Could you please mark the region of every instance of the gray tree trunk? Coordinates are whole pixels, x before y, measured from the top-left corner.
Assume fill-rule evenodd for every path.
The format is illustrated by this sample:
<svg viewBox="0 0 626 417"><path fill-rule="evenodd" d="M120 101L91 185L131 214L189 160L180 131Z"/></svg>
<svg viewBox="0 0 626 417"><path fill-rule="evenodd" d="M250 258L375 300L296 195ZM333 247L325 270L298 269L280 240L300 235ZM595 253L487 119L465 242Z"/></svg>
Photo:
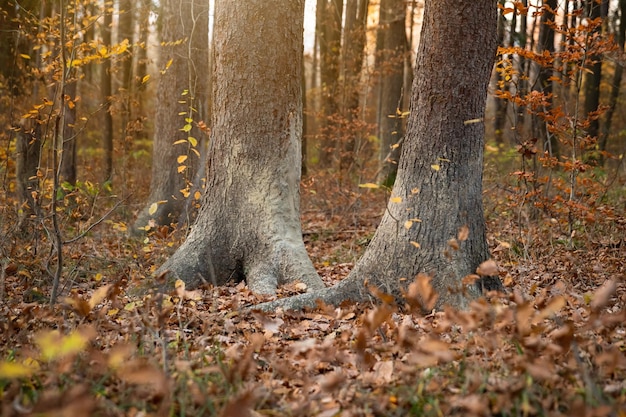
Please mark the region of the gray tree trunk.
<svg viewBox="0 0 626 417"><path fill-rule="evenodd" d="M153 159L150 195L146 205L139 214L133 226L134 233L140 233L151 220L157 225L168 225L181 221L187 223L189 216L181 216L186 208L186 197L180 192L195 180L195 174L201 164L199 158L204 141L204 134L197 126L197 121L206 121L209 101L208 86L209 43L208 36L208 0L181 1L176 0L166 0L161 3L163 19L161 29L161 40L164 45L161 51L159 69L166 71L160 75L157 92L157 103L153 149ZM188 157L182 164L187 168L180 173L177 158L182 155ZM191 130L187 132L181 131L186 123L185 118L193 119ZM187 138L191 137L198 141L195 147ZM154 203L158 204L155 212L149 210ZM185 39L189 41L180 43ZM188 197L193 198L193 193Z"/></svg>
<svg viewBox="0 0 626 417"><path fill-rule="evenodd" d="M296 309L314 305L317 298L334 305L344 300L362 300L368 296L367 286L375 286L390 294L400 295L402 288L421 272L433 276L432 285L439 295L438 306L449 305L464 307L469 299L479 295L482 285L490 289L501 288L498 277L487 278L461 292L462 278L475 272L477 267L489 257L482 203L482 180L484 133L484 118L487 88L495 56L497 8L493 0L426 0L424 19L413 87L407 132L400 159L398 174L386 212L368 248L347 279L333 287L258 306L265 309L283 308ZM459 241L460 249L455 251L447 241L456 237L464 225L470 230L467 240Z"/></svg>
<svg viewBox="0 0 626 417"><path fill-rule="evenodd" d="M380 101L378 119L379 127L381 171L379 177L380 182L389 187L393 186L397 173L398 161L401 151L400 142L404 135L404 128L402 120L396 112L402 111L404 76L404 62L407 45L405 20L406 16L406 6L404 0L383 0L380 5L379 32L380 39L377 45L376 68L380 71L379 96Z"/></svg>
<svg viewBox="0 0 626 417"><path fill-rule="evenodd" d="M218 284L245 279L252 290L259 293L273 293L279 284L296 280L303 282L311 289L323 288L323 284L306 253L302 238L299 214L299 193L302 121L301 80L303 36L303 0L284 0L278 4L264 0L250 0L245 2L221 1L216 4L214 39L215 55L213 125L211 136L207 174L207 188L198 217L186 241L160 269L184 281L190 288L206 282Z"/></svg>
<svg viewBox="0 0 626 417"><path fill-rule="evenodd" d="M320 123L322 139L320 145L319 162L321 167L330 169L339 158L337 154L342 145L338 141L337 124L335 118L339 112L338 89L341 43L343 8L343 0L323 0L316 5L322 8L319 12L317 24L322 23L319 33L321 93L321 103L322 111Z"/></svg>

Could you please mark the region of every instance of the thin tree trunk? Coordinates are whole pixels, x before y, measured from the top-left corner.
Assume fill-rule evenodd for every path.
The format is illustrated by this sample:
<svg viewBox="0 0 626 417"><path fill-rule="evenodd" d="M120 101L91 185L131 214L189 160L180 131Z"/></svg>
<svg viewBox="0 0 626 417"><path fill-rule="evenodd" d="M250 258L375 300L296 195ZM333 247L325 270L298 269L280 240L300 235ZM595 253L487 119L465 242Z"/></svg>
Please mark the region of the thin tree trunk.
<svg viewBox="0 0 626 417"><path fill-rule="evenodd" d="M340 157L340 167L341 171L350 170L354 165L358 132L353 126L352 122L359 119L361 75L364 57L366 20L369 0L348 0L346 4L346 18L344 32L343 55L343 101L344 117L350 131L343 147Z"/></svg>
<svg viewBox="0 0 626 417"><path fill-rule="evenodd" d="M405 23L406 15L406 8L403 0L381 0L379 30L383 31L382 40L382 49L378 51L377 58L380 62L377 66L382 73L381 78L380 112L379 117L380 158L381 170L379 176L379 182L389 187L393 185L396 176L399 156L401 151L400 143L404 135L403 121L400 117L403 112L402 108L404 79L404 62L407 44Z"/></svg>
<svg viewBox="0 0 626 417"><path fill-rule="evenodd" d="M504 132L506 121L508 101L494 95L494 135L496 144L500 145L504 144ZM504 8L501 8L499 14L497 30L497 38L499 46L505 46L505 27L507 20L504 14ZM501 62L504 58L502 54L499 54L496 59L496 65L502 65ZM496 72L496 82L499 83L501 78L500 74ZM504 6L506 0L499 0L499 5Z"/></svg>
<svg viewBox="0 0 626 417"><path fill-rule="evenodd" d="M113 120L111 112L112 94L112 88L111 59L107 58L102 63L100 84L101 86L101 93L103 104L103 122L102 137L104 152L104 165L103 182L112 181L113 171L113 154L114 148L113 133ZM112 11L105 3L105 9L103 13L104 17L102 28L102 41L105 46L111 46L111 40Z"/></svg>
<svg viewBox="0 0 626 417"><path fill-rule="evenodd" d="M338 93L338 87L343 9L343 0L326 0L321 2L324 8L320 12L323 21L319 39L320 47L321 101L322 110L321 131L322 138L320 146L320 165L325 168L331 167L336 160L338 143L337 136L337 125L334 119L339 112Z"/></svg>
<svg viewBox="0 0 626 417"><path fill-rule="evenodd" d="M587 70L584 76L584 113L586 117L590 117L587 133L589 137L597 140L600 132L600 122L599 117L591 115L596 112L600 104L600 86L602 78L602 57L598 55L589 56L586 65ZM603 17L602 12L603 7L594 0L586 0L586 5L587 16L593 20ZM599 34L603 27L599 26L594 29L594 33ZM598 155L594 155L593 159L598 161Z"/></svg>
<svg viewBox="0 0 626 417"><path fill-rule="evenodd" d="M615 68L609 98L608 107L604 117L604 122L602 125L602 134L600 135L599 150L602 152L606 152L614 114L617 107L617 102L620 94L620 90L624 69L623 63L617 62ZM623 55L626 38L626 0L619 0L620 25L619 25L617 37L617 43L621 54ZM599 162L601 165L605 162L603 156Z"/></svg>
<svg viewBox="0 0 626 417"><path fill-rule="evenodd" d="M555 19L555 10L557 7L557 0L545 0L543 3L537 47L537 53L541 55L546 52L553 56L554 54L554 30L553 26ZM539 63L536 70L537 74L536 90L542 92L547 103L542 110L545 115L549 115L552 108L552 103L553 83L552 78L554 71L552 63L544 65ZM559 152L558 139L555 135L548 136L548 132L545 117L538 115L533 115L532 121L533 129L533 136L537 138L543 145L545 151L548 151L550 155L558 157Z"/></svg>
<svg viewBox="0 0 626 417"><path fill-rule="evenodd" d="M67 182L73 185L76 183L77 176L76 167L76 157L77 141L75 125L77 120L77 99L76 101L78 80L73 77L66 83L64 94L65 98L64 103L65 109L63 113L64 118L62 130L63 148L59 173L61 182Z"/></svg>

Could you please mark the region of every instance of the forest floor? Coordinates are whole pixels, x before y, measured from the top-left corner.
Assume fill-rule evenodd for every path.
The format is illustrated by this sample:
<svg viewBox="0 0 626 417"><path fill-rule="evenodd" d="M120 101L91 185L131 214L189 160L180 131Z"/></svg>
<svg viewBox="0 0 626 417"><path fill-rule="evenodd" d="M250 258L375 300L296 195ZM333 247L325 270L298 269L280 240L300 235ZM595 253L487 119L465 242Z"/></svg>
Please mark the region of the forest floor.
<svg viewBox="0 0 626 417"><path fill-rule="evenodd" d="M151 277L151 273L179 242L181 237L160 229L144 240L129 240L124 216L113 215L82 240L65 247L66 271L62 285L63 301L53 307L48 306L49 284L45 252L34 253L36 243L23 242L3 267L0 288L0 403L2 416L224 416L512 416L626 416L626 221L623 208L609 218L581 226L575 236L563 234L562 225L543 215L531 220L505 205L500 189L485 187L488 240L507 292L475 301L467 311L446 310L424 314L408 305L390 305L381 294L379 302L325 306L306 312L251 312L245 308L261 301L243 283L191 291L179 286L174 292L134 296L132 289ZM384 207L385 195L377 189L332 196L323 195L324 187L307 184L303 189L303 231L307 248L321 277L330 285L346 276L372 237ZM303 290L298 285L280 289L280 298ZM416 282L427 292L428 283Z"/></svg>

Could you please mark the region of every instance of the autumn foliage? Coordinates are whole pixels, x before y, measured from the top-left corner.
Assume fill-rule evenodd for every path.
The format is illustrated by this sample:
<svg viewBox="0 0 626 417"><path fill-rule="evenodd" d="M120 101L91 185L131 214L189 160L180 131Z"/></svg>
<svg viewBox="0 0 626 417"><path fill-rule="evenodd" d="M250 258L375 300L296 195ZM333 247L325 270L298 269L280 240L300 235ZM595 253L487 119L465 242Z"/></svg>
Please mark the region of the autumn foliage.
<svg viewBox="0 0 626 417"><path fill-rule="evenodd" d="M584 77L601 56L623 61L623 51L602 28L603 18L583 20L582 9L569 9L569 27L552 24L564 47L538 53L528 45L501 43L491 96L506 103L507 121L501 143L491 131L486 151L484 202L492 259L463 281L469 285L480 275L498 275L506 290L473 301L467 310L432 310L438 298L425 274L403 278L407 286L402 300L370 287L370 303L319 306L309 311L255 312L254 305L270 299L253 294L243 282L189 291L181 281L169 288L164 277L153 273L182 241L188 230L175 224L154 226L138 239L127 234L147 195L150 159L147 133L152 121L142 113L123 124L121 115L129 97L123 89L102 100L92 82L84 82L81 98L47 93L62 86L64 69L78 70L65 81L89 79L89 69L111 59L114 67L144 49L140 41L102 45L95 39L77 42L107 9L98 10L66 30L74 34L61 43L60 15L40 21L33 12L20 18L33 48L16 52L18 80L0 75L0 109L9 109L0 115L0 414L4 416L318 416L626 416L626 202L624 194L623 116L615 112L614 133L604 150L600 145L603 133L589 134L594 121L606 119L606 104L584 113ZM309 256L327 286L345 278L373 236L389 197L387 187L377 183L379 143L372 122L349 114L320 115L312 109L309 118L328 117L332 123L315 122L325 128L309 134L308 174L301 183L303 235ZM52 164L52 141L61 124L61 105L80 109L76 127L83 135L76 162L81 171L76 182L54 180L58 167ZM17 195L16 143L19 137L39 134L44 143L40 166L26 179L36 184L22 202ZM105 168L98 136L106 106L116 119L115 159L118 172L112 181L100 181ZM205 122L190 117L193 105L180 96L189 112L180 115L181 129L194 155L201 153L188 133L192 127L208 132ZM501 2L506 21L550 12L521 2ZM315 165L323 142L334 136L332 168ZM531 88L540 71L548 71L552 91ZM307 291L305 285L297 283L280 289L277 298ZM199 192L187 177L181 195L200 200ZM452 254L468 236L464 229L447 243ZM143 88L153 82L145 73L134 79ZM49 303L55 278L59 288L56 303ZM176 167L182 173L190 162L181 156ZM27 98L37 84L42 97ZM59 53L64 47L69 58L63 66ZM34 63L37 51L45 51L37 68ZM532 129L542 123L544 131Z"/></svg>

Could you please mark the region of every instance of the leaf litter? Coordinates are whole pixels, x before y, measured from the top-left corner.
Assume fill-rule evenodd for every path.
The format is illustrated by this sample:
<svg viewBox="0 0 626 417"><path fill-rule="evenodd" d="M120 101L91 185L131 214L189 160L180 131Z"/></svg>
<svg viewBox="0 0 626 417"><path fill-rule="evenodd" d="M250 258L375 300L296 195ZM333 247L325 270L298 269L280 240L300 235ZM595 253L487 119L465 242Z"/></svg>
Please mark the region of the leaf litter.
<svg viewBox="0 0 626 417"><path fill-rule="evenodd" d="M474 301L466 311L453 310L431 311L438 296L430 285L430 277L419 274L407 288L405 305L395 305L384 294L374 291L379 303L326 306L303 312L279 311L265 313L248 309L265 298L256 296L243 283L189 291L179 282L172 292L134 296L132 288L150 277L150 260L160 255L158 244L137 259L136 251L114 245L115 235L103 239L102 256L118 260L119 266L75 286L62 304L52 308L29 295L41 291L31 283L36 264L12 263L6 266L4 298L0 304L0 401L2 416L41 415L94 416L203 415L225 416L483 416L496 415L626 416L626 251L623 245L595 245L583 251L551 246L528 258L516 254L513 233L507 235L502 224L492 224L489 238L495 259L482 265L477 274L500 274L507 291ZM342 218L311 210L302 216L310 229L326 231L304 236L316 267L328 286L345 277L366 245L381 215L373 210L360 210L359 224L347 224ZM307 291L303 285L293 284L280 289L279 298ZM468 238L462 229L457 239Z"/></svg>

